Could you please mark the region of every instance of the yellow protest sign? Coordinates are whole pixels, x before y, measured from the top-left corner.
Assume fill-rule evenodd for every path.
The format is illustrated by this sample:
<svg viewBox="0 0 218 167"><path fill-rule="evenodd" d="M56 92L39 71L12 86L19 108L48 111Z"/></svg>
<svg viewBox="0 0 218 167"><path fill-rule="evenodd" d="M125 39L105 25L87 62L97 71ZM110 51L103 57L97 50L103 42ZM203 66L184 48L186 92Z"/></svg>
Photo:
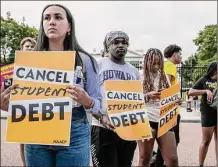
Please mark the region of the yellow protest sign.
<svg viewBox="0 0 218 167"><path fill-rule="evenodd" d="M177 125L177 118L178 114L179 106L178 102L180 98L180 84L178 83L171 87L162 91L161 93L160 110L160 114L158 132L158 137L162 136L164 134L172 128Z"/></svg>
<svg viewBox="0 0 218 167"><path fill-rule="evenodd" d="M104 82L107 111L111 122L115 127L115 131L122 139L127 140L140 140L144 139L151 138L152 136L151 130L145 106L142 86L142 82L137 80L126 81L122 80L109 80Z"/></svg>
<svg viewBox="0 0 218 167"><path fill-rule="evenodd" d="M1 66L0 69L0 86L1 88L5 79L8 79L13 77L13 74L14 64L9 64L7 65Z"/></svg>
<svg viewBox="0 0 218 167"><path fill-rule="evenodd" d="M29 144L67 145L68 146L70 142L70 137L72 105L72 100L66 91L66 87L71 84L73 84L75 57L75 52L71 51L61 51L53 52L43 51L27 52L17 51L15 57L13 83L19 85L12 92L10 97L9 114L7 123L6 142L15 142Z"/></svg>

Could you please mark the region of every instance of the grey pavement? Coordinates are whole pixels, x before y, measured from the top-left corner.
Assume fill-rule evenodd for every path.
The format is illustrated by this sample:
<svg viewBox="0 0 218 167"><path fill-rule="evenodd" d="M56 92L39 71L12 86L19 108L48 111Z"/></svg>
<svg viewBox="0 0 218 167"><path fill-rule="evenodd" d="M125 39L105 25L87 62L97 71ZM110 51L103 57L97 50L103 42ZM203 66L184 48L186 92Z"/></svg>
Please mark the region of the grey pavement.
<svg viewBox="0 0 218 167"><path fill-rule="evenodd" d="M201 125L198 123L181 123L180 126L180 130L181 140L178 149L179 164L181 167L184 166L198 166L198 152L199 146L201 142ZM5 143L6 123L7 122L5 119L1 119L1 166L20 166L22 165L19 151L19 144L15 143ZM214 148L214 141L211 141L208 152L205 162L205 167L208 166L208 167L215 166L216 162ZM133 166L137 166L138 162L138 146L135 152L133 162ZM155 142L155 144L155 149L157 146Z"/></svg>
<svg viewBox="0 0 218 167"><path fill-rule="evenodd" d="M180 111L181 118L181 122L196 123L200 123L201 115L199 110L195 111L192 107L192 111L191 112L187 112L186 107L182 106L181 107Z"/></svg>

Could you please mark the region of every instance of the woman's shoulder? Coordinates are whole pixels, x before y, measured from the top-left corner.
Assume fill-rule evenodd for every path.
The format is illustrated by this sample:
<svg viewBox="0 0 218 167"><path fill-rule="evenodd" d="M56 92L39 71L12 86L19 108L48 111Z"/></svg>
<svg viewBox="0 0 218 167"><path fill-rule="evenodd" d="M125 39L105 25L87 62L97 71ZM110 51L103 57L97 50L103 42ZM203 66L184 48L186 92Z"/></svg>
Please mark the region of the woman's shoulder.
<svg viewBox="0 0 218 167"><path fill-rule="evenodd" d="M203 83L208 81L208 78L204 76L203 76L199 78L198 81L199 82L203 82Z"/></svg>
<svg viewBox="0 0 218 167"><path fill-rule="evenodd" d="M86 67L95 66L93 67L98 68L98 65L96 60L92 55L82 52L78 52L81 58L83 63L85 63Z"/></svg>

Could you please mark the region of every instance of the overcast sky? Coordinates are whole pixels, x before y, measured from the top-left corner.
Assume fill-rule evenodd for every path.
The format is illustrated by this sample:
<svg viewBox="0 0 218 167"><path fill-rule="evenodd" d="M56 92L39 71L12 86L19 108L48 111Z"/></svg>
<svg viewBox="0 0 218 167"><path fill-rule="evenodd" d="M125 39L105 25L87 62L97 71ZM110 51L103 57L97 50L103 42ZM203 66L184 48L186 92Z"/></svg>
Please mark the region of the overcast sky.
<svg viewBox="0 0 218 167"><path fill-rule="evenodd" d="M156 1L152 2L146 1L122 1L118 2L108 1L86 1L79 2L73 1L54 1L54 3L62 4L68 7L74 16L76 29L76 34L79 42L85 50L91 52L95 47L98 52L103 48L103 41L107 32L114 30L121 30L127 32L130 38L130 49L134 50L141 49L145 50L145 51L151 47L155 47L160 49L163 51L166 46L170 44L176 44L181 46L183 50L183 55L185 59L196 51L196 48L192 40L196 37L199 31L209 24L217 24L217 1L191 1L193 2L185 1ZM26 24L39 28L41 13L45 5L52 3L52 1L37 1L33 2L25 1L1 1L1 15L5 17L7 11L11 11L12 17L21 22L23 15L26 19Z"/></svg>

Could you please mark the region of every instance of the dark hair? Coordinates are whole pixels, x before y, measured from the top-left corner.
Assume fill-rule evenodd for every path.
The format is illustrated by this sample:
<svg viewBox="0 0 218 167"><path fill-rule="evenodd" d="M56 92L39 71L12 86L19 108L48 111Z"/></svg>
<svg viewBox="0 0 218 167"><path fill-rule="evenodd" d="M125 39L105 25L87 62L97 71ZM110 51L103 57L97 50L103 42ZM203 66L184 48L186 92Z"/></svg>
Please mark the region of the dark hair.
<svg viewBox="0 0 218 167"><path fill-rule="evenodd" d="M165 58L169 58L173 56L172 55L176 52L178 52L182 50L181 47L178 46L174 44L175 45L170 45L165 48L164 52L164 56Z"/></svg>
<svg viewBox="0 0 218 167"><path fill-rule="evenodd" d="M170 87L169 86L169 83L167 81L166 74L165 76L164 69L164 63L163 56L160 50L155 48L150 48L148 50L144 56L144 72L143 70L144 76L143 87L144 93L146 93L154 90L154 86L153 81L151 77L151 66L153 65L154 57L157 56L160 58L160 72L159 89L166 88Z"/></svg>
<svg viewBox="0 0 218 167"><path fill-rule="evenodd" d="M31 42L35 47L36 43L36 40L30 37L26 37L22 39L20 43L20 49L22 50L23 49L23 45L28 41Z"/></svg>
<svg viewBox="0 0 218 167"><path fill-rule="evenodd" d="M101 54L101 57L105 57L106 53L104 49Z"/></svg>
<svg viewBox="0 0 218 167"><path fill-rule="evenodd" d="M215 73L216 71L217 73L217 62L213 62L209 64L207 70L206 75L205 73L205 77L209 77L208 78L212 77Z"/></svg>
<svg viewBox="0 0 218 167"><path fill-rule="evenodd" d="M64 43L64 50L67 50L76 51L75 65L75 69L77 65L82 66L82 60L78 52L81 52L85 54L90 57L93 67L93 68L96 73L96 67L95 69L94 63L95 59L87 52L80 46L76 38L75 31L75 26L74 19L71 13L67 8L62 5L58 4L52 4L45 6L45 7L42 12L40 27L38 36L37 43L35 49L37 51L48 50L49 44L48 38L45 34L43 26L43 14L46 9L51 6L57 6L62 8L65 10L67 19L70 25L71 25L70 34L65 36Z"/></svg>
<svg viewBox="0 0 218 167"><path fill-rule="evenodd" d="M105 38L103 42L104 51L102 52L107 53L108 53L108 48L106 42L107 36L105 36Z"/></svg>
<svg viewBox="0 0 218 167"><path fill-rule="evenodd" d="M108 52L108 47L106 43L107 37L107 35L106 35L103 42L103 51L101 56L103 57L107 57L109 55L107 55L109 51Z"/></svg>

